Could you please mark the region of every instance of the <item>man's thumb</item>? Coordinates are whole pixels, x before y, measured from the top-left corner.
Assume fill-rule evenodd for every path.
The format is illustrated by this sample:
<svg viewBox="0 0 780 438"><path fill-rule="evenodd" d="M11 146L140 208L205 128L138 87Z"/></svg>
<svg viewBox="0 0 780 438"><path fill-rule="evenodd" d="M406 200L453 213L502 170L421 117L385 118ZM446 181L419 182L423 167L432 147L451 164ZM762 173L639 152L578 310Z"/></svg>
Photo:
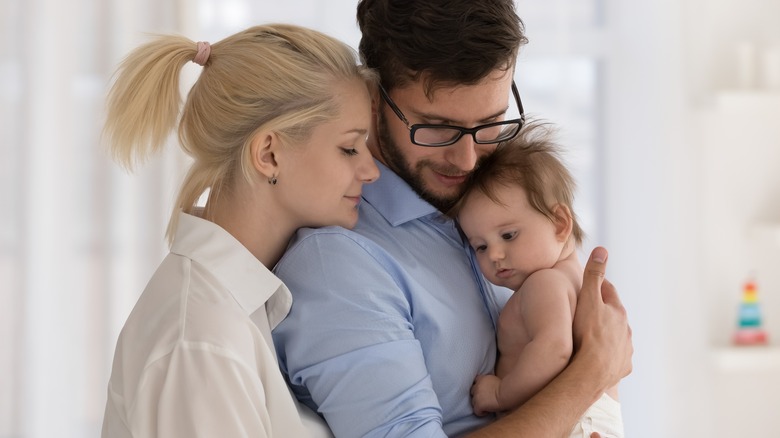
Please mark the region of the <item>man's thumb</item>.
<svg viewBox="0 0 780 438"><path fill-rule="evenodd" d="M608 257L608 253L605 248L598 246L592 251L590 260L596 263L601 264L605 264Z"/></svg>
<svg viewBox="0 0 780 438"><path fill-rule="evenodd" d="M602 247L596 247L592 252L590 257L586 265L584 275L581 295L580 299L589 299L582 296L583 293L593 295L589 298L601 300L601 285L605 277L606 263L608 257L608 253L606 249Z"/></svg>

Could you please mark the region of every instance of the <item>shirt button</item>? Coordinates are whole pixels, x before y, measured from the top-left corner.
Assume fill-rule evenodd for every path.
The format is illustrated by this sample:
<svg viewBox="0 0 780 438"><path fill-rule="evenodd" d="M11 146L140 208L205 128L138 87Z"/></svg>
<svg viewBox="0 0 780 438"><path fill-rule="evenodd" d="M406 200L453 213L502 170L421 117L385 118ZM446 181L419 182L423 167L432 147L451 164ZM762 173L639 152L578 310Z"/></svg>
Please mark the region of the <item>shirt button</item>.
<svg viewBox="0 0 780 438"><path fill-rule="evenodd" d="M451 221L450 220L446 215L440 214L434 218L434 221L439 224L445 224Z"/></svg>

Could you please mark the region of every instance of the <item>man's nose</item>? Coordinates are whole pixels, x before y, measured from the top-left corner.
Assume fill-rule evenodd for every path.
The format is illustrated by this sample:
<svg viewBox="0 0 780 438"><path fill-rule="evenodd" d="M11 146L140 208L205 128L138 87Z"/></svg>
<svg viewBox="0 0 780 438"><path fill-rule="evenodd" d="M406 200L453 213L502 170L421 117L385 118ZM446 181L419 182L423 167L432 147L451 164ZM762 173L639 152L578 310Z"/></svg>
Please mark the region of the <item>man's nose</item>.
<svg viewBox="0 0 780 438"><path fill-rule="evenodd" d="M457 142L447 147L448 149L446 158L448 162L459 169L464 172L469 172L473 170L476 164L478 158L477 149L476 151L477 146L472 135L466 134L461 137Z"/></svg>

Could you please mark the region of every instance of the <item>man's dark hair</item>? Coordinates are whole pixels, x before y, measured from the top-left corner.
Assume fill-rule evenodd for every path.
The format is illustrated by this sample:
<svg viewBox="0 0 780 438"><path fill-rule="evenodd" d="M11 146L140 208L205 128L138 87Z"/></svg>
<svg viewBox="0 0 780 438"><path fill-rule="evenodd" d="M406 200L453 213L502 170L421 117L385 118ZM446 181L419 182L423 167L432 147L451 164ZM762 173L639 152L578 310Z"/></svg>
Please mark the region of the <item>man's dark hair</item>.
<svg viewBox="0 0 780 438"><path fill-rule="evenodd" d="M422 78L426 94L430 95L437 87L444 85L474 85L497 69L513 69L520 46L527 43L522 22L515 12L514 0L360 0L357 9L357 20L362 33L359 49L362 60L369 67L378 71L383 86L388 90Z"/></svg>

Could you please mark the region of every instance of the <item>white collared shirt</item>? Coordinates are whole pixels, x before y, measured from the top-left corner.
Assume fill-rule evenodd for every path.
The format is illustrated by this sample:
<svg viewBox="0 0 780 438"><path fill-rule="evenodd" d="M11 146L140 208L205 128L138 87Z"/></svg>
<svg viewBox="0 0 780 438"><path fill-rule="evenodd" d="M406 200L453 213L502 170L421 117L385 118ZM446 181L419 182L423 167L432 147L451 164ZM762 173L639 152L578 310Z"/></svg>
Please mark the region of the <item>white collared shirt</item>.
<svg viewBox="0 0 780 438"><path fill-rule="evenodd" d="M123 327L117 344L110 381L102 434L103 438L148 437L284 437L331 436L320 418L294 400L278 368L270 332L289 312L292 298L287 287L232 236L214 223L180 212L178 228L171 250L149 282Z"/></svg>

